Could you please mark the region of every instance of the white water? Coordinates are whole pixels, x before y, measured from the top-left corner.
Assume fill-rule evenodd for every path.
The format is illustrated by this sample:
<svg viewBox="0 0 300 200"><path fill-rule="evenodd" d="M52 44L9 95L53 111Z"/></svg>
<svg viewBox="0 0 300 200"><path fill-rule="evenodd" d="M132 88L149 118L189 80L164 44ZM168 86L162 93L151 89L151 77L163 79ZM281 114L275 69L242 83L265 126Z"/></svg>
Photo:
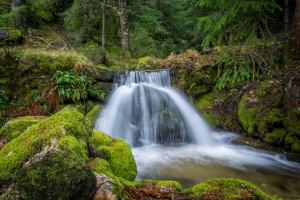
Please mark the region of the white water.
<svg viewBox="0 0 300 200"><path fill-rule="evenodd" d="M138 174L137 179L142 178L158 178L152 174L160 174L159 177L164 177L162 169L167 167L176 174L181 174L192 165L185 165L182 163L193 163L193 170L185 172L187 176L192 174L190 178L195 182L203 179L196 178L203 172L201 176L206 176L201 169L208 170L203 166L218 165L217 168L210 168L217 170L226 169L222 177L232 177L227 169L228 168L242 172L261 174L266 169L274 174L284 174L290 177L300 177L300 164L287 161L283 155L276 154L256 149L246 146L232 144L231 141L235 138L240 136L230 133L216 132L207 124L182 93L170 86L170 80L168 71L163 70L161 71L151 71L121 72L115 82L116 86L105 108L97 119L95 128L104 132L114 137L120 137L125 139L132 147L138 169ZM247 176L242 178L247 180Z"/></svg>

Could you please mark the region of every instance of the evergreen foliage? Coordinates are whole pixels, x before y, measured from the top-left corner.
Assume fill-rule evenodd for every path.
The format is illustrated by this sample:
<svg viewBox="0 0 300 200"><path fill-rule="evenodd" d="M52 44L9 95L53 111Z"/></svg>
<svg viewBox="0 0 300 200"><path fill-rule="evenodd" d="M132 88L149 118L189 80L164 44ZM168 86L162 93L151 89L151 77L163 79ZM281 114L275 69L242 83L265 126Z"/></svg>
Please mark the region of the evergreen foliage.
<svg viewBox="0 0 300 200"><path fill-rule="evenodd" d="M133 52L135 52L137 57L142 57L148 55L154 55L160 57L164 57L168 55L172 52L180 53L189 47L189 43L193 38L196 33L192 31L197 21L195 12L198 8L195 0L189 1L185 0L183 1L179 0L169 1L144 1L138 0L130 5L130 14L132 34L132 44Z"/></svg>
<svg viewBox="0 0 300 200"><path fill-rule="evenodd" d="M244 0L239 1L231 0L223 0L219 1L213 0L201 0L197 3L200 7L207 10L207 14L199 18L199 27L203 29L207 34L203 42L203 47L219 46L220 53L217 62L219 68L217 86L220 89L224 88L228 82L234 83L235 81L247 80L260 74L262 65L264 65L268 70L273 69L276 63L271 60L268 64L263 56L258 56L252 48L259 46L266 47L270 37L271 37L270 26L276 10L281 10L281 8L277 5L275 0L256 0L252 1Z"/></svg>
<svg viewBox="0 0 300 200"><path fill-rule="evenodd" d="M269 28L270 24L272 20L272 16L277 9L282 9L276 4L275 0L256 0L252 1L244 0L239 1L231 0L223 0L219 1L213 0L200 0L198 4L202 8L211 10L207 15L199 18L199 26L204 28L204 32L208 32L203 44L206 47L212 45L226 45L242 43L245 46L251 46L265 42L271 34Z"/></svg>

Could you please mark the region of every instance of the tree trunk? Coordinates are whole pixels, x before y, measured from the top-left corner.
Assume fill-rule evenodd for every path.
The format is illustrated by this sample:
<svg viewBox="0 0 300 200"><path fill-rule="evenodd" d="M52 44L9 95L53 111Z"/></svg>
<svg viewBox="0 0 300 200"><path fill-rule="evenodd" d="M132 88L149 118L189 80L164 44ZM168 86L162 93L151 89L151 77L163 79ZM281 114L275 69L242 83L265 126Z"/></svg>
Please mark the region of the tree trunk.
<svg viewBox="0 0 300 200"><path fill-rule="evenodd" d="M130 52L130 48L129 31L129 23L128 18L127 7L126 0L119 0L119 11L120 19L121 31L122 43L123 51L126 52Z"/></svg>
<svg viewBox="0 0 300 200"><path fill-rule="evenodd" d="M291 51L292 55L296 56L300 51L300 0L296 0L296 4L295 8L293 24L292 28L291 47Z"/></svg>
<svg viewBox="0 0 300 200"><path fill-rule="evenodd" d="M284 0L284 66L286 70L289 66L290 52L290 34L289 29L290 31L289 24L289 5L288 1L290 0Z"/></svg>
<svg viewBox="0 0 300 200"><path fill-rule="evenodd" d="M102 48L104 52L106 49L106 10L105 12L106 8L106 2L104 2L104 4L102 8L103 13L101 14L103 15L102 18Z"/></svg>
<svg viewBox="0 0 300 200"><path fill-rule="evenodd" d="M11 21L12 26L15 28L19 28L21 26L26 26L26 16L24 12L20 13L20 15L21 15L19 19L20 20ZM26 0L12 0L11 9L13 10L25 4L26 2Z"/></svg>
<svg viewBox="0 0 300 200"><path fill-rule="evenodd" d="M84 0L82 4L83 12L84 28L85 31L84 42L87 40L90 34L88 33L90 32L89 29L89 13L88 6L89 6L87 1Z"/></svg>

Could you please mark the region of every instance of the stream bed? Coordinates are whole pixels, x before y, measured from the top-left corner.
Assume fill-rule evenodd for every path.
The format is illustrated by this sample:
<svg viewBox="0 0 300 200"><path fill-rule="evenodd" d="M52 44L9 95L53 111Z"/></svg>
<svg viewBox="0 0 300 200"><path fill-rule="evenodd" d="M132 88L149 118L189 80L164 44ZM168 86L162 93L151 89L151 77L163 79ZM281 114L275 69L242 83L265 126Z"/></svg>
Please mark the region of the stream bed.
<svg viewBox="0 0 300 200"><path fill-rule="evenodd" d="M282 198L285 200L293 200L300 197L300 171L295 168L298 164L296 163L291 163L293 169L286 169L285 171L283 166L276 166L281 164L283 158L279 155L271 154L273 156L278 156L278 160L282 160L276 164L274 157L269 159L267 155L263 161L259 155L257 159L246 154L244 158L249 160L249 162L241 163L233 153L232 158L228 158L230 152L222 148L208 154L202 148L195 145L173 146L150 145L132 149L137 164L138 172L136 180L145 179L168 180L173 180L179 182L183 188L188 188L212 178L234 178L246 180L254 184L268 194ZM260 152L260 154L265 153L268 155L270 153L253 149L254 153ZM223 155L225 152L227 155L227 160ZM237 146L238 148L242 146Z"/></svg>

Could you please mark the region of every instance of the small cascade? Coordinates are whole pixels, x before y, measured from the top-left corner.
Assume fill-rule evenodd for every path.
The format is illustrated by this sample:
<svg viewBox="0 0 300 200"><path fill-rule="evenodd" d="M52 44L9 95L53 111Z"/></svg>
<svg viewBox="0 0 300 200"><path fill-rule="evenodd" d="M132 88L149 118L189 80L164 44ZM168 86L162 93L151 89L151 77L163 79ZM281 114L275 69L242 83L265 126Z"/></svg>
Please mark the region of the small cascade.
<svg viewBox="0 0 300 200"><path fill-rule="evenodd" d="M170 86L170 77L168 69L158 71L119 71L115 77L115 87L106 106L102 111L96 121L95 128L115 138L123 138L131 145L138 169L137 179L151 179L155 178L176 180L187 186L204 181L209 178L220 177L241 178L253 182L258 186L268 185L267 189L283 196L297 190L300 186L300 164L286 160L284 155L269 152L246 146L233 144L232 141L240 135L226 132L217 132L210 128L190 103L184 94ZM278 180L283 183L278 185ZM283 176L285 181L281 181ZM152 176L155 171L155 177Z"/></svg>
<svg viewBox="0 0 300 200"><path fill-rule="evenodd" d="M111 96L106 107L102 112L96 123L96 129L100 130L114 137L119 137L123 138L132 146L140 146L146 144L155 143L173 145L191 143L195 143L203 145L211 145L214 143L212 138L210 128L195 110L186 97L179 91L171 87L170 82L169 70L159 70L157 71L119 71L116 75L114 80L116 87Z"/></svg>

